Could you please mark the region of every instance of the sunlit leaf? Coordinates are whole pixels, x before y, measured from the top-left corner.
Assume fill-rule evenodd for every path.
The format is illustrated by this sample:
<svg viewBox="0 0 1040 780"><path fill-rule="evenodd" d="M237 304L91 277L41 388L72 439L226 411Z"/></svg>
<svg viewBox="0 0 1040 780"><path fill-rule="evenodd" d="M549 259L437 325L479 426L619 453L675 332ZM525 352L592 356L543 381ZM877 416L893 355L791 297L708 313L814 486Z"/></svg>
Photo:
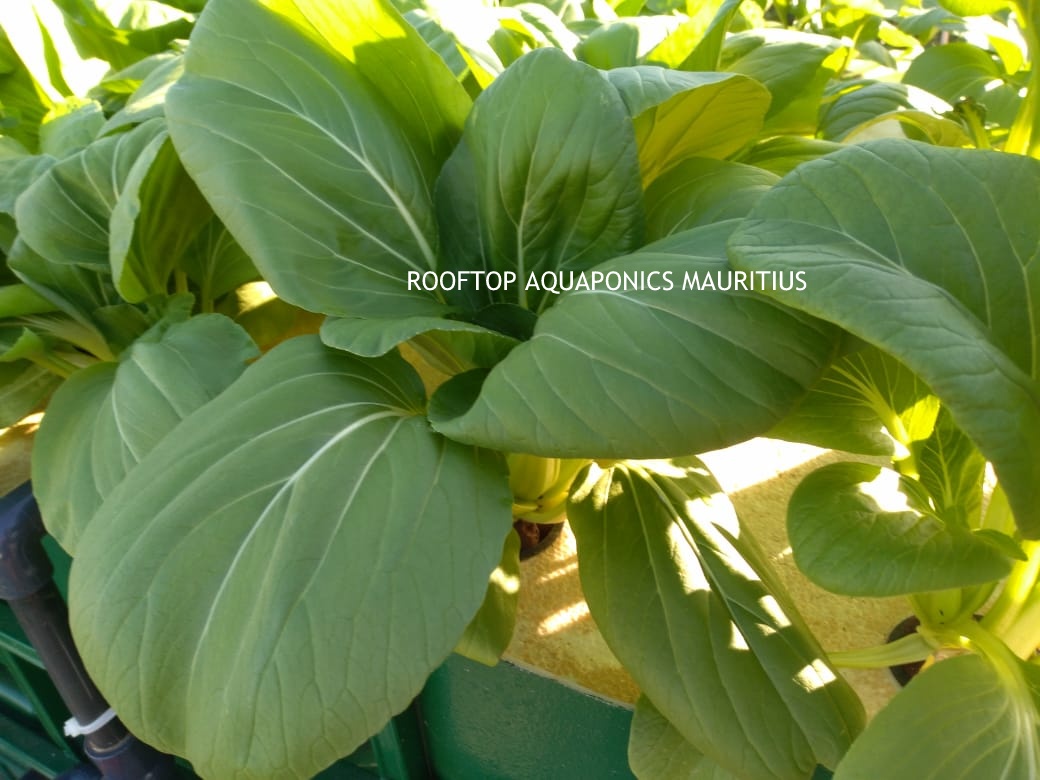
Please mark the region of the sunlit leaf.
<svg viewBox="0 0 1040 780"><path fill-rule="evenodd" d="M913 443L925 440L932 433L939 410L939 402L918 376L880 349L866 346L854 350L833 362L795 411L769 433L774 437L809 443L821 447L863 454L905 456Z"/></svg>
<svg viewBox="0 0 1040 780"><path fill-rule="evenodd" d="M740 150L759 134L770 103L769 93L759 83L746 77L717 73L685 73L653 67L613 69L606 76L621 94L633 118L643 179L646 184L683 159L696 156L724 158Z"/></svg>
<svg viewBox="0 0 1040 780"><path fill-rule="evenodd" d="M821 467L803 480L793 494L788 510L788 533L798 568L823 588L846 595L882 597L980 584L1002 578L1010 571L1011 561L992 545L957 522L945 522L933 513L923 513L911 508L897 488L898 474L861 463L839 463Z"/></svg>
<svg viewBox="0 0 1040 780"><path fill-rule="evenodd" d="M311 310L346 316L373 296L393 296L402 314L437 314L442 307L427 293L408 293L401 283L406 271L434 268L438 239L432 204L433 178L457 141L470 99L444 63L384 0L331 5L315 0L242 3L212 0L202 14L185 59L185 74L166 96L171 135L186 168L225 225L283 299Z"/></svg>
<svg viewBox="0 0 1040 780"><path fill-rule="evenodd" d="M513 636L519 599L520 575L520 537L515 531L507 536L500 563L491 574L484 600L480 608L456 645L454 651L466 657L488 665L495 665L509 644Z"/></svg>
<svg viewBox="0 0 1040 780"><path fill-rule="evenodd" d="M773 98L765 119L765 128L772 134L790 133L811 135L817 128L819 104L826 84L840 67L842 54L840 43L833 38L788 30L765 29L739 33L729 37L724 44L720 64L721 70L750 76L766 86Z"/></svg>
<svg viewBox="0 0 1040 780"><path fill-rule="evenodd" d="M629 462L604 470L592 465L580 478L568 504L568 515L577 540L582 585L591 612L606 641L653 705L692 746L712 762L743 778L804 780L819 763L834 767L863 724L863 710L854 692L835 672L776 582L757 548L711 475L696 458L673 462Z"/></svg>
<svg viewBox="0 0 1040 780"><path fill-rule="evenodd" d="M1040 188L1040 163L1027 158L984 151L950 149L903 141L882 141L848 148L799 168L761 199L750 217L736 230L731 245L731 260L738 268L806 273L807 289L797 292L770 290L768 295L837 324L894 356L927 383L994 467L1007 493L1019 527L1029 538L1040 534L1040 385L1040 330L1032 313L1039 288L1040 228L1031 209ZM904 208L910 198L916 207Z"/></svg>

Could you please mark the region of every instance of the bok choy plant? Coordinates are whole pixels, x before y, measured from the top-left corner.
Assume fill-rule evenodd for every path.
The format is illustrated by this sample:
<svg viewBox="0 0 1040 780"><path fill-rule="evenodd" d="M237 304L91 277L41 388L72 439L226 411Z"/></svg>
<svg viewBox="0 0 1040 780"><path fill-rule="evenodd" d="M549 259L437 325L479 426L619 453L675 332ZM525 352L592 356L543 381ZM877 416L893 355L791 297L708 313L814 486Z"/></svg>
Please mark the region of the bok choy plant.
<svg viewBox="0 0 1040 780"><path fill-rule="evenodd" d="M366 739L417 694L428 675L456 645L478 657L498 654L509 637L509 614L488 578L517 551L508 540L515 499L502 453L572 460L545 473L573 472L588 459L677 455L738 441L774 425L819 377L834 349L837 330L758 296L645 290L629 298L605 294L562 296L527 286L525 277L584 270L715 274L726 269L725 247L733 222L677 230L690 213L648 216L657 174L694 155L718 163L757 136L770 93L747 75L634 68L602 73L550 48L522 57L473 100L438 56L385 3L276 5L213 2L199 18L177 82L166 94L165 119L177 158L220 220L283 301L328 315L320 336L290 340L259 358L213 400L188 413L150 448L107 431L135 433L142 420L120 398L143 372L155 382L141 402L179 405L182 379L137 369L146 357L72 376L52 402L33 464L42 474L68 463L83 478L38 486L49 527L74 556L70 607L77 641L91 672L134 732L210 777L308 776ZM860 705L841 679L829 672L801 704L815 713L769 764L791 775L836 762L860 724ZM774 671L777 705L796 692L786 673L827 661L788 604L780 629L796 646ZM511 271L526 283L495 291L414 289L409 272ZM431 395L394 347L406 341L417 359L452 376ZM125 464L110 480L95 473L99 440L114 448L107 460ZM208 357L177 355L196 381L209 376ZM96 432L78 435L62 409L99 409L76 419ZM750 540L741 536L730 555L756 562ZM201 339L190 340L208 355L230 356ZM744 728L737 711L723 733ZM659 354L647 355L644 339L660 343ZM739 374L746 391L729 391Z"/></svg>
<svg viewBox="0 0 1040 780"><path fill-rule="evenodd" d="M74 558L69 592L72 629L90 672L129 728L154 746L187 758L204 778L307 778L359 745L408 704L451 650L493 663L510 639L515 602L500 573L517 569L513 516L555 519L564 501L577 540L581 580L596 624L643 692L634 716L629 760L640 777L806 778L821 764L845 778L894 776L885 761L915 745L923 768L952 761L964 777L1020 777L1037 770L1035 680L1038 445L1037 324L1031 314L1040 236L1035 218L1040 164L1022 155L964 147L1011 143L991 126L916 113L872 84L842 78L873 49L809 29L726 35L737 4L719 2L694 31L686 18L651 52L616 60L608 25L564 2L551 23L542 11L497 9L488 48L460 35L444 47L447 21L410 4L406 19L387 0L209 0L184 49L135 53L73 107L69 136L41 109L2 168L6 270L25 305L2 311L18 370L40 369L51 384L22 405L49 402L33 456L34 485L48 529ZM857 595L909 594L923 628L893 646L825 653L717 483L695 455L766 433L889 460L891 468L847 462L810 475L790 503L790 533L797 564L824 588ZM931 666L872 723L837 667L920 658L951 649L975 651ZM894 111L917 138L839 143ZM918 726L937 720L964 741L921 750Z"/></svg>
<svg viewBox="0 0 1040 780"><path fill-rule="evenodd" d="M1028 192L1037 192L1036 161L1008 154L939 150L902 143L850 148L802 168L765 195L732 237L731 260L738 268L800 268L818 283L798 296L768 292L800 309L832 321L863 342L832 365L778 433L864 454L890 455L891 467L846 462L822 468L805 479L790 501L787 524L797 565L813 580L834 592L865 596L907 595L921 624L918 633L886 646L830 655L835 664L877 666L927 658L938 650L971 653L929 667L875 719L838 768L837 778L873 776L898 761L908 777L967 762L966 769L948 769L956 777L1028 777L1040 766L1035 654L1040 638L1035 611L1037 514L1037 329L1031 318L1038 236ZM1000 480L987 497L983 488L987 460ZM951 737L931 744L919 742L924 729L937 729ZM852 188L861 194L854 202L828 196ZM913 212L897 208L896 202L913 202Z"/></svg>

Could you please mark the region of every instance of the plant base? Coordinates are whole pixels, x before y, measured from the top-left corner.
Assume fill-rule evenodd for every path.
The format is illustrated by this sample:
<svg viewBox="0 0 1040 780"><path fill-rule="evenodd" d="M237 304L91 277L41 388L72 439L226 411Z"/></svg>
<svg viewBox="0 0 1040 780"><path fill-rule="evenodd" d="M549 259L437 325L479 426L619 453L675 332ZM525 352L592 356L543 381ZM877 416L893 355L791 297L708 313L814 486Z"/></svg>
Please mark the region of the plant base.
<svg viewBox="0 0 1040 780"><path fill-rule="evenodd" d="M530 522L523 520L514 521L514 527L521 539L520 559L525 560L541 552L551 546L561 533L562 523L543 524Z"/></svg>

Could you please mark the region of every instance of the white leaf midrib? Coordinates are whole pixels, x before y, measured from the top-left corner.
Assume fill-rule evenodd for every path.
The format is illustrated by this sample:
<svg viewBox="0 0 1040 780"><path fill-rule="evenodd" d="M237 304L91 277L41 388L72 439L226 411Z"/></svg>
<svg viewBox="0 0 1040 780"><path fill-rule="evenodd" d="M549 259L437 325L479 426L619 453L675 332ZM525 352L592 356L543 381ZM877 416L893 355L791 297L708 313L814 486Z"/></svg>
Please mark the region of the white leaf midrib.
<svg viewBox="0 0 1040 780"><path fill-rule="evenodd" d="M212 626L217 609L228 586L251 541L268 518L272 516L272 510L287 491L294 487L311 466L319 460L334 446L367 425L391 417L400 417L400 410L393 409L372 413L353 422L339 431L308 457L299 467L294 470L267 503L263 510L239 545L214 595L204 623L198 635L189 669L196 669L198 657Z"/></svg>

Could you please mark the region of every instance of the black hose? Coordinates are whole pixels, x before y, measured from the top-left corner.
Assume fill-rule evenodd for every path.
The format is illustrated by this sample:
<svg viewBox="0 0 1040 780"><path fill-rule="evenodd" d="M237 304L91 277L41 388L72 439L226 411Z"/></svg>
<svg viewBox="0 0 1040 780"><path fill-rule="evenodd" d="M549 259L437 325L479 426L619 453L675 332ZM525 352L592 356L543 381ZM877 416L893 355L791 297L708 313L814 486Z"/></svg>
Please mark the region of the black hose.
<svg viewBox="0 0 1040 780"><path fill-rule="evenodd" d="M172 758L157 751L134 737L111 712L109 705L86 672L69 630L67 608L52 578L53 568L42 544L45 531L30 485L26 483L0 500L0 598L7 601L80 729L91 727L89 733L84 732L84 751L107 780L172 780L182 777Z"/></svg>

